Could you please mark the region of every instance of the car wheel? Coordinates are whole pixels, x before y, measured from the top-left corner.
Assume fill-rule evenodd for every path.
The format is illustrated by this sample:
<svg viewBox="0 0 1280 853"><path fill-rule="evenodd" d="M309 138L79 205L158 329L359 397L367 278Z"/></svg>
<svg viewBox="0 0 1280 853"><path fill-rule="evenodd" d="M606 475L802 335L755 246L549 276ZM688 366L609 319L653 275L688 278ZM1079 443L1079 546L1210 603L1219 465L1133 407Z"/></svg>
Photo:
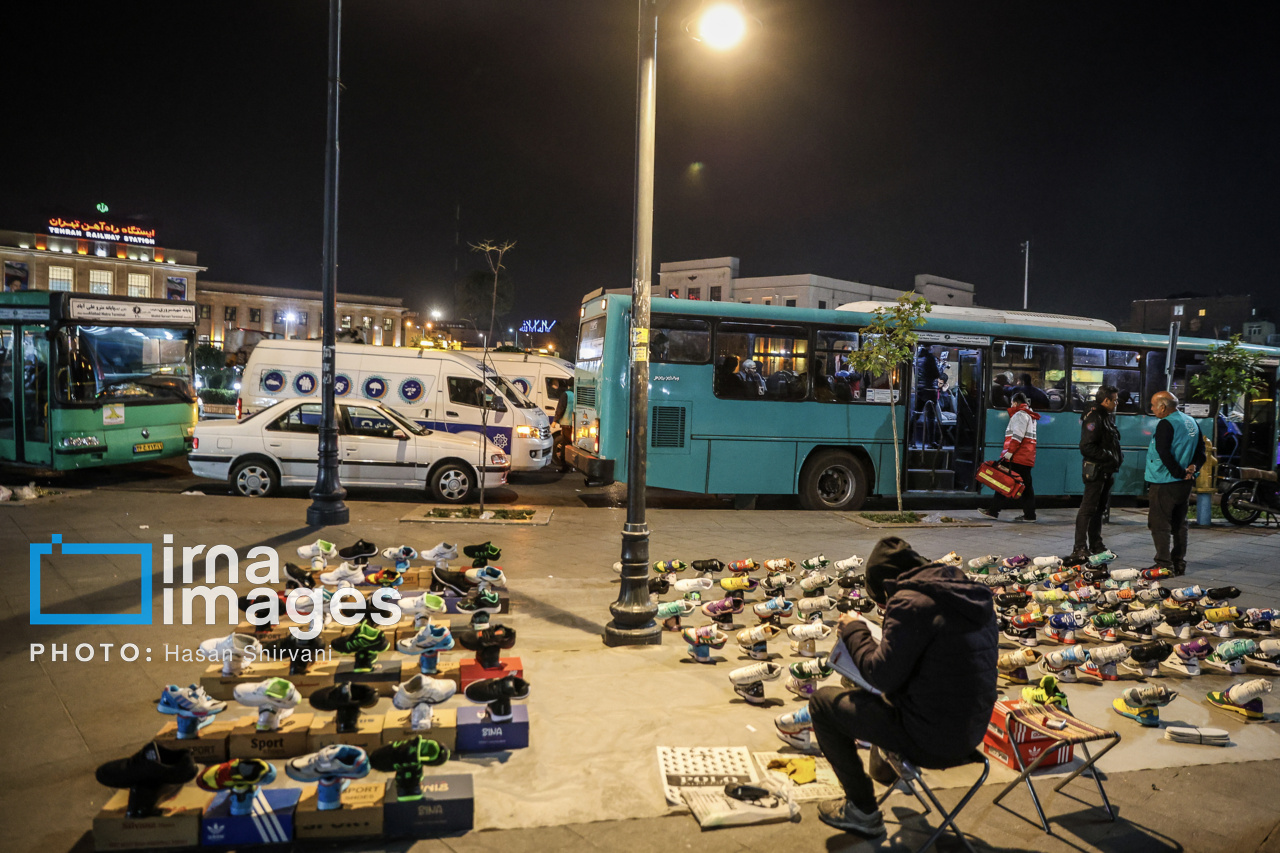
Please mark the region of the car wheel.
<svg viewBox="0 0 1280 853"><path fill-rule="evenodd" d="M229 479L231 487L236 494L248 497L265 497L274 494L279 486L279 475L273 464L265 460L256 458L243 461L235 465Z"/></svg>
<svg viewBox="0 0 1280 853"><path fill-rule="evenodd" d="M867 478L863 467L851 454L841 451L823 451L813 456L804 467L801 474L799 496L804 507L811 510L855 510L861 507L866 498L868 489Z"/></svg>
<svg viewBox="0 0 1280 853"><path fill-rule="evenodd" d="M468 464L455 460L447 460L438 464L429 475L428 484L432 494L438 501L446 503L461 503L469 500L476 487L477 479L473 468Z"/></svg>

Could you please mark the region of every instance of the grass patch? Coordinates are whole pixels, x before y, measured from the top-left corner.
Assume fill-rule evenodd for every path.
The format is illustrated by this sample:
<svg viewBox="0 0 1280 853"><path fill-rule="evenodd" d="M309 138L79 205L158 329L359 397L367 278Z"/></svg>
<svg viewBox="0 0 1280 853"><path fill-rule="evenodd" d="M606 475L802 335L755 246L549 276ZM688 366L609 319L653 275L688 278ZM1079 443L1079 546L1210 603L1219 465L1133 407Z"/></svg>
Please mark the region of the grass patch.
<svg viewBox="0 0 1280 853"><path fill-rule="evenodd" d="M1221 520L1226 520L1219 505L1215 504L1212 506L1211 517L1212 519ZM1189 508L1187 516L1189 520L1195 520L1197 516L1196 508L1193 502Z"/></svg>
<svg viewBox="0 0 1280 853"><path fill-rule="evenodd" d="M429 512L429 516L434 518L479 519L480 515L478 508L472 507L461 507L459 508L434 508ZM486 510L490 518L505 520L530 520L534 515L536 510L524 509L515 510L511 509Z"/></svg>
<svg viewBox="0 0 1280 853"><path fill-rule="evenodd" d="M871 512L864 512L859 515L872 522L882 524L903 524L934 523L955 524L962 523L962 520L947 516L930 517L914 511L905 511L900 513L896 512L881 513Z"/></svg>

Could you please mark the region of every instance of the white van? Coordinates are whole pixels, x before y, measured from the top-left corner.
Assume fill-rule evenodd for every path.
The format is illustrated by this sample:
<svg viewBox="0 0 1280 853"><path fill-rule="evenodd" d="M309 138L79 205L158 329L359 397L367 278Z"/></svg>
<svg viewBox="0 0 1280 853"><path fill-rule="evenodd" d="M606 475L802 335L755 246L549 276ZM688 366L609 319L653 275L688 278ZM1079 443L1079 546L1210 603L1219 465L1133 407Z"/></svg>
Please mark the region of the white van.
<svg viewBox="0 0 1280 853"><path fill-rule="evenodd" d="M497 372L468 355L453 351L338 343L336 347L335 397L340 400L379 402L428 429L452 433L485 431L491 443L510 455L512 472L541 470L551 460L552 440L548 415ZM238 411L242 417L286 398L320 396L320 341L268 340L260 342L250 355L242 375ZM487 392L490 398L487 424L482 426L483 400Z"/></svg>
<svg viewBox="0 0 1280 853"><path fill-rule="evenodd" d="M553 417L564 389L573 386L573 364L567 361L553 356L536 353L491 351L486 354L479 349L465 349L465 353L492 366L502 376L510 382L543 410L549 418Z"/></svg>

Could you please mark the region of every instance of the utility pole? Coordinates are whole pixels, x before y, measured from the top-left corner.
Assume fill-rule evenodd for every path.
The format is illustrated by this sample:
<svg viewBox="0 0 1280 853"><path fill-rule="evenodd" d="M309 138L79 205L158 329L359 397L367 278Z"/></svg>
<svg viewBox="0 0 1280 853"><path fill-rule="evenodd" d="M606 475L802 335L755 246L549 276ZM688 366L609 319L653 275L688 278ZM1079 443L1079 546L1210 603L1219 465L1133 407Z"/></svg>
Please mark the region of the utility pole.
<svg viewBox="0 0 1280 853"><path fill-rule="evenodd" d="M1028 240L1022 243L1023 252L1025 257L1024 262L1024 286L1023 309L1024 311L1028 310L1029 280L1029 266L1030 248L1031 242Z"/></svg>

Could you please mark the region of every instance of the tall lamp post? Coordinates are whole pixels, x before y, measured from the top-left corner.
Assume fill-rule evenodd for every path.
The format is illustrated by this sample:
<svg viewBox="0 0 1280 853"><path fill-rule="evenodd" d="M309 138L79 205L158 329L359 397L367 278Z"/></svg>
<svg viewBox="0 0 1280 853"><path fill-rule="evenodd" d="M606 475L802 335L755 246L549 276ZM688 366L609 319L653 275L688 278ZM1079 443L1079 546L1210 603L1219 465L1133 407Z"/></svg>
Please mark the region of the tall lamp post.
<svg viewBox="0 0 1280 853"><path fill-rule="evenodd" d="M606 624L602 640L609 646L661 644L661 627L655 622L656 608L651 602L648 587L649 555L649 530L646 519L647 423L648 408L650 293L651 288L656 120L656 66L658 13L663 0L639 0L635 197L629 386L629 407L627 463L627 513L621 539L621 582L617 599L609 606L613 618ZM704 1L696 14L684 22L689 34L719 50L732 46L746 33L747 17L740 0L708 3Z"/></svg>
<svg viewBox="0 0 1280 853"><path fill-rule="evenodd" d="M321 389L322 409L318 440L318 467L316 483L310 494L313 500L307 511L306 519L309 528L346 524L349 520L349 510L344 501L346 493L339 480L335 392L335 337L339 152L338 137L339 123L341 0L329 0L327 148L326 153L324 232L322 259L322 338Z"/></svg>

